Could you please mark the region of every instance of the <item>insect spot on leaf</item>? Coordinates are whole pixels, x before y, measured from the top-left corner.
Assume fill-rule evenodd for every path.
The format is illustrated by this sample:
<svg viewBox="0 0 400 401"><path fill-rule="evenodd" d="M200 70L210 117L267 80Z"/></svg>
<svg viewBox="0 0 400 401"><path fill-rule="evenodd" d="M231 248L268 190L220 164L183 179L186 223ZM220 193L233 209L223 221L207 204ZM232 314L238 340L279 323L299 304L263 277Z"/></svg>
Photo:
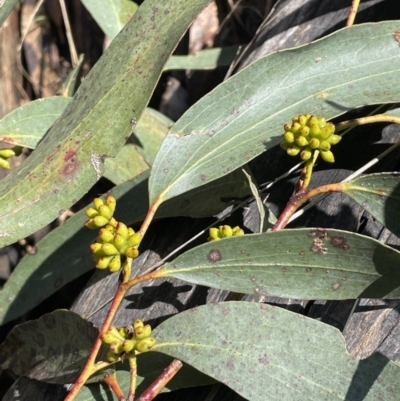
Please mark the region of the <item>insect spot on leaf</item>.
<svg viewBox="0 0 400 401"><path fill-rule="evenodd" d="M269 363L268 361L267 354L265 354L261 357L260 357L258 361L262 364L265 365Z"/></svg>
<svg viewBox="0 0 400 401"><path fill-rule="evenodd" d="M394 35L392 35L394 39L398 44L400 48L400 30L396 30L393 34Z"/></svg>
<svg viewBox="0 0 400 401"><path fill-rule="evenodd" d="M218 261L222 260L222 257L220 251L216 250L217 249L211 249L207 255L207 259L212 263L218 262Z"/></svg>
<svg viewBox="0 0 400 401"><path fill-rule="evenodd" d="M333 247L342 249L343 250L348 250L350 247L348 243L347 242L346 238L342 237L332 237L330 241Z"/></svg>
<svg viewBox="0 0 400 401"><path fill-rule="evenodd" d="M256 282L256 277L255 276L251 276L250 279L252 282Z"/></svg>
<svg viewBox="0 0 400 401"><path fill-rule="evenodd" d="M204 181L206 180L206 175L202 174L200 177L201 180Z"/></svg>
<svg viewBox="0 0 400 401"><path fill-rule="evenodd" d="M340 283L335 283L332 285L332 289L335 291L340 287Z"/></svg>

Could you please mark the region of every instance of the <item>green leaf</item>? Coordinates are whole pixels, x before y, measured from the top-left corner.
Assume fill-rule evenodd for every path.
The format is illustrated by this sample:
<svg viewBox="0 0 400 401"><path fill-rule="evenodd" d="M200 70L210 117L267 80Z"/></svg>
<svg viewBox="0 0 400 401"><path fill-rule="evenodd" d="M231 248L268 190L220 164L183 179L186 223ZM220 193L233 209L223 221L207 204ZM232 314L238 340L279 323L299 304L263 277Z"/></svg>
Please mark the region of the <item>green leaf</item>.
<svg viewBox="0 0 400 401"><path fill-rule="evenodd" d="M121 150L115 159L106 159L104 177L108 179L117 185L135 177L151 167L155 157L168 130L173 123L169 118L150 108L146 108L143 113L134 132L129 141Z"/></svg>
<svg viewBox="0 0 400 401"><path fill-rule="evenodd" d="M4 0L1 2L0 11L0 27L1 27L6 19L18 2L18 0Z"/></svg>
<svg viewBox="0 0 400 401"><path fill-rule="evenodd" d="M144 353L137 356L138 375L137 380L137 388L136 393L141 394L163 371L174 359L161 353ZM201 373L189 365L185 364L163 390L163 392L173 391L178 389L192 387L215 384L215 380ZM111 400L118 400L109 388L98 384L90 384L82 388L75 399L77 401L100 400L98 401ZM116 365L116 374L118 383L125 394L128 394L129 384L129 366L126 361L125 363Z"/></svg>
<svg viewBox="0 0 400 401"><path fill-rule="evenodd" d="M94 268L89 246L98 233L83 226L84 222L87 218L84 210L81 210L59 227L52 231L37 244L37 252L33 255L26 255L16 267L0 292L0 325L16 318L28 311L58 290L64 285L88 271ZM163 204L157 214L157 218L179 216L204 217L218 213L229 205L229 197L240 198L250 193L243 175L239 170L227 176L175 198ZM122 221L129 225L142 221L148 209L148 183L149 169L142 174L127 182L113 188L112 193L117 199L117 207L115 215L118 221Z"/></svg>
<svg viewBox="0 0 400 401"><path fill-rule="evenodd" d="M188 251L158 271L158 277L174 277L193 283L236 292L288 298L307 299L392 298L398 298L400 294L400 252L393 249L369 237L339 230L309 228L305 229L287 229L280 231L234 237L208 243Z"/></svg>
<svg viewBox="0 0 400 401"><path fill-rule="evenodd" d="M11 369L16 375L23 376L38 380L54 383L70 383L74 382L85 365L87 357L98 335L98 330L90 323L77 314L69 311L59 310L44 315L37 320L28 321L14 327L0 347L0 364L3 369Z"/></svg>
<svg viewBox="0 0 400 401"><path fill-rule="evenodd" d="M397 401L400 388L398 377L400 373L399 366L380 354L375 354L365 360L358 360L348 355L342 335L337 329L314 320L281 308L264 304L240 302L225 302L202 306L176 315L166 321L154 330L153 335L158 341L153 350L165 353L186 362L206 374L227 385L247 400L255 401L278 400L374 400Z"/></svg>
<svg viewBox="0 0 400 401"><path fill-rule="evenodd" d="M376 218L376 219L397 236L400 236L400 173L394 172L388 173L381 173L366 175L344 183L344 192L358 203Z"/></svg>
<svg viewBox="0 0 400 401"><path fill-rule="evenodd" d="M61 116L33 153L24 163L1 181L1 190L0 205L2 226L0 233L0 248L30 234L53 220L61 213L75 203L103 174L105 158L116 156L131 132L133 123L140 118L169 55L193 18L210 0L172 0L161 3L155 0L146 0L90 72Z"/></svg>
<svg viewBox="0 0 400 401"><path fill-rule="evenodd" d="M173 70L199 70L214 69L220 66L228 66L233 62L238 51L238 46L230 46L230 47L206 49L198 52L196 55L179 56L175 55L171 56L164 69L164 71Z"/></svg>
<svg viewBox="0 0 400 401"><path fill-rule="evenodd" d="M120 31L123 27L135 13L138 9L138 5L130 0L83 0L81 1L105 34L112 40Z"/></svg>
<svg viewBox="0 0 400 401"><path fill-rule="evenodd" d="M79 57L77 65L74 68L69 74L67 78L63 83L59 90L59 94L66 97L68 96L71 97L75 94L79 86L80 86L83 73L84 56L82 53Z"/></svg>
<svg viewBox="0 0 400 401"><path fill-rule="evenodd" d="M14 145L18 145L30 149L34 149L46 133L62 113L72 98L55 96L53 97L35 100L28 103L12 111L0 120L0 141Z"/></svg>
<svg viewBox="0 0 400 401"><path fill-rule="evenodd" d="M393 36L399 25L398 20L373 24L364 24L343 29L311 44L271 54L256 61L223 83L188 110L173 127L163 143L152 168L149 191L151 204L155 199L165 200L220 177L244 164L269 148L277 145L282 141L283 125L299 113L313 113L331 119L353 108L371 104L400 101L400 87L392 83L400 81L400 54L398 44Z"/></svg>

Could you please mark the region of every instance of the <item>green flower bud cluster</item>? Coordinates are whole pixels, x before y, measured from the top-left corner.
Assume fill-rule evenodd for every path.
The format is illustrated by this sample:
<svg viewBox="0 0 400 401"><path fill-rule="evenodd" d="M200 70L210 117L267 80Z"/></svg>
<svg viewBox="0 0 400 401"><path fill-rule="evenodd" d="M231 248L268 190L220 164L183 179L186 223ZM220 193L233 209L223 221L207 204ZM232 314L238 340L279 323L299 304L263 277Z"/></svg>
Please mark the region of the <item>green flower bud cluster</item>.
<svg viewBox="0 0 400 401"><path fill-rule="evenodd" d="M213 241L234 236L242 236L244 235L244 231L238 226L237 226L233 228L228 225L221 225L223 226L219 226L219 228L213 227L209 229L209 234L208 241Z"/></svg>
<svg viewBox="0 0 400 401"><path fill-rule="evenodd" d="M311 159L315 150L319 150L323 159L327 162L334 163L334 156L330 149L332 145L336 144L341 140L341 136L334 134L335 130L334 124L330 122L326 122L325 118L307 114L305 115L298 115L293 118L292 122L284 125L285 132L283 136L284 142L281 143L281 147L291 156L295 156L300 155L300 158L304 161Z"/></svg>
<svg viewBox="0 0 400 401"><path fill-rule="evenodd" d="M144 325L143 321L139 319L136 319L133 325L128 329L124 327L117 328L112 326L102 335L102 342L108 346L109 350L107 354L107 362L117 362L122 356L127 357L135 357L136 353L142 353L148 351L156 344L156 340L151 335L152 330L149 324Z"/></svg>
<svg viewBox="0 0 400 401"><path fill-rule="evenodd" d="M12 148L1 148L0 151L0 167L7 169L10 169L10 164L8 160L6 160L14 156L18 156L22 153L22 149L20 146L16 146Z"/></svg>
<svg viewBox="0 0 400 401"><path fill-rule="evenodd" d="M93 254L93 259L96 263L96 267L100 269L104 269L108 268L111 272L117 272L121 267L126 258L136 258L139 254L138 247L142 239L142 235L121 222L117 222L113 217L116 205L116 199L109 195L105 201L98 198L94 199L95 208L89 208L85 211L90 219L85 223L88 228L96 228L101 227L96 241L89 246Z"/></svg>

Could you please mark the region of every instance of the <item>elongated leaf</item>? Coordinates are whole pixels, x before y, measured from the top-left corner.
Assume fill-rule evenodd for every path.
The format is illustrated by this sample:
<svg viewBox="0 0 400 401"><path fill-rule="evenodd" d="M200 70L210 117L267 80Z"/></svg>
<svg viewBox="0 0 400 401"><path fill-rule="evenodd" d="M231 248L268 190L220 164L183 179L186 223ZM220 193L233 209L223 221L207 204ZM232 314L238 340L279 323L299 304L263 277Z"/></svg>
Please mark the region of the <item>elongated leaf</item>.
<svg viewBox="0 0 400 401"><path fill-rule="evenodd" d="M82 2L102 30L110 39L114 39L114 38L128 21L134 15L138 8L137 4L129 0L82 0Z"/></svg>
<svg viewBox="0 0 400 401"><path fill-rule="evenodd" d="M71 98L55 96L50 98L40 99L30 102L16 109L5 116L0 122L0 141L14 145L18 145L27 148L34 149L45 134L51 127L67 106Z"/></svg>
<svg viewBox="0 0 400 401"><path fill-rule="evenodd" d="M12 369L15 374L53 383L70 383L75 381L85 364L88 356L99 331L90 323L77 314L69 311L59 310L52 313L46 314L37 320L29 321L14 327L0 348L0 364L3 369Z"/></svg>
<svg viewBox="0 0 400 401"><path fill-rule="evenodd" d="M214 69L220 66L229 66L233 61L238 51L238 46L229 46L231 47L207 49L200 51L195 55L180 56L176 55L172 56L165 66L164 71L173 70L189 69L190 70L197 70Z"/></svg>
<svg viewBox="0 0 400 401"><path fill-rule="evenodd" d="M1 27L6 19L18 2L18 0L2 0L0 3L1 4L0 9L0 27Z"/></svg>
<svg viewBox="0 0 400 401"><path fill-rule="evenodd" d="M127 138L146 105L167 59L181 36L195 15L207 4L209 0L170 0L166 1L146 0L141 6L139 10L115 39L81 85L69 105L37 148L21 167L10 174L2 181L0 204L2 226L0 233L0 246L4 246L32 233L55 218L64 210L73 204L102 176L106 157L115 157Z"/></svg>
<svg viewBox="0 0 400 401"><path fill-rule="evenodd" d="M239 302L227 302L207 305L176 315L160 325L153 333L158 342L152 349L167 354L186 362L228 386L248 400L254 401L287 400L366 400L374 401L378 399L397 401L400 388L398 378L400 367L382 355L376 354L363 361L352 358L347 352L340 330L281 308L263 304Z"/></svg>
<svg viewBox="0 0 400 401"><path fill-rule="evenodd" d="M162 372L174 359L166 355L159 353L146 353L138 355L137 359L138 373L136 394L141 394ZM171 391L183 388L214 384L215 380L201 373L189 365L185 364L163 390L163 392ZM92 399L101 401L108 400L118 400L108 387L100 386L97 384L89 384L81 390L75 399L77 401L87 401ZM129 373L129 364L127 362L117 364L116 376L119 384L124 393L128 394L130 376Z"/></svg>
<svg viewBox="0 0 400 401"><path fill-rule="evenodd" d="M94 268L89 246L96 236L96 232L87 229L83 224L86 219L85 211L81 210L61 226L52 231L37 244L37 252L33 255L26 255L17 266L0 292L0 325L20 316L37 305L64 285L88 271ZM244 176L240 171L236 171L231 174L202 187L170 200L162 205L157 216L162 217L182 216L201 217L210 216L218 213L229 205L229 199L241 198L250 193ZM113 188L112 193L118 200L116 214L117 220L130 224L139 223L145 216L149 205L147 195L149 170L130 181Z"/></svg>
<svg viewBox="0 0 400 401"><path fill-rule="evenodd" d="M160 270L157 275L175 277L189 282L242 293L302 299L319 299L380 298L398 298L400 294L400 252L368 237L344 231L308 228L306 229L286 229L281 231L235 237L211 242L188 251Z"/></svg>
<svg viewBox="0 0 400 401"><path fill-rule="evenodd" d="M395 102L400 100L400 87L392 83L400 80L400 50L393 34L399 27L398 21L349 27L341 30L312 44L272 54L260 59L223 83L188 110L174 126L165 140L155 161L150 178L150 201L167 199L213 180L244 164L264 151L280 143L284 124L290 121L293 116L302 113L313 113L330 119L343 113L349 109L369 104Z"/></svg>
<svg viewBox="0 0 400 401"><path fill-rule="evenodd" d="M344 192L356 201L370 213L380 222L396 235L400 237L400 173L394 172L384 173L372 174L361 177L344 184Z"/></svg>

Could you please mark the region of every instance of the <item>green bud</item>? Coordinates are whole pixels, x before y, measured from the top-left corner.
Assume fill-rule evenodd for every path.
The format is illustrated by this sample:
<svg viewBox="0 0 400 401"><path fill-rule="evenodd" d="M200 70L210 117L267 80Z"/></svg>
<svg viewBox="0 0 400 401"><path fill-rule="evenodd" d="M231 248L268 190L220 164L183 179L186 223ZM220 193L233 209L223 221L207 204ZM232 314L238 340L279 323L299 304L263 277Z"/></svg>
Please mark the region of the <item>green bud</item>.
<svg viewBox="0 0 400 401"><path fill-rule="evenodd" d="M220 239L220 233L218 228L214 227L213 227L209 229L209 236L210 240L213 240Z"/></svg>
<svg viewBox="0 0 400 401"><path fill-rule="evenodd" d="M107 195L106 200L105 198L105 203L109 208L111 210L112 214L115 212L116 206L116 199L111 195Z"/></svg>
<svg viewBox="0 0 400 401"><path fill-rule="evenodd" d="M282 136L284 137L284 141L287 143L293 143L295 139L294 134L291 132L287 132Z"/></svg>
<svg viewBox="0 0 400 401"><path fill-rule="evenodd" d="M109 207L105 205L100 205L98 209L99 212L101 216L105 217L108 221L112 218L113 214Z"/></svg>
<svg viewBox="0 0 400 401"><path fill-rule="evenodd" d="M325 140L329 138L332 134L331 126L327 125L325 127L321 128L319 135L320 136L318 136L320 140Z"/></svg>
<svg viewBox="0 0 400 401"><path fill-rule="evenodd" d="M155 339L151 337L148 337L140 341L136 344L135 349L140 352L145 352L147 351L156 344L156 340Z"/></svg>
<svg viewBox="0 0 400 401"><path fill-rule="evenodd" d="M99 231L99 238L104 242L112 242L114 238L114 234L109 230L105 228L101 228Z"/></svg>
<svg viewBox="0 0 400 401"><path fill-rule="evenodd" d="M104 201L100 198L94 198L93 202L95 206L96 209L98 210L101 205L104 205Z"/></svg>
<svg viewBox="0 0 400 401"><path fill-rule="evenodd" d="M133 247L128 247L125 253L125 255L128 257L133 259L137 257L139 254L139 252L137 248Z"/></svg>
<svg viewBox="0 0 400 401"><path fill-rule="evenodd" d="M143 321L140 319L136 319L133 324L133 328L136 329L140 327L143 327L144 325Z"/></svg>
<svg viewBox="0 0 400 401"><path fill-rule="evenodd" d="M325 161L330 163L334 163L334 157L333 153L329 150L322 150L320 151L322 159Z"/></svg>
<svg viewBox="0 0 400 401"><path fill-rule="evenodd" d="M288 123L284 125L284 129L286 133L287 132L291 130L292 126L292 125Z"/></svg>
<svg viewBox="0 0 400 401"><path fill-rule="evenodd" d="M128 238L128 243L129 245L134 247L137 246L141 243L142 239L142 235L138 232L136 233L135 233Z"/></svg>
<svg viewBox="0 0 400 401"><path fill-rule="evenodd" d="M145 325L141 327L135 328L134 333L135 339L137 340L141 340L145 338L150 337L152 330L150 325L148 324Z"/></svg>
<svg viewBox="0 0 400 401"><path fill-rule="evenodd" d="M228 225L222 225L224 226L220 226L219 228L221 235L223 238L230 237L232 236L233 232L232 233L232 228Z"/></svg>
<svg viewBox="0 0 400 401"><path fill-rule="evenodd" d="M306 161L310 159L312 155L312 152L310 148L307 148L303 150L300 154L300 156L301 160Z"/></svg>
<svg viewBox="0 0 400 401"><path fill-rule="evenodd" d="M327 142L331 144L331 145L335 145L341 141L342 137L340 135L332 134L327 140Z"/></svg>
<svg viewBox="0 0 400 401"><path fill-rule="evenodd" d="M329 142L327 141L323 141L320 143L320 147L318 147L322 150L330 150L331 146Z"/></svg>
<svg viewBox="0 0 400 401"><path fill-rule="evenodd" d="M99 228L105 226L109 221L108 219L103 216L99 215L97 216L96 216L92 219L91 219L97 228Z"/></svg>
<svg viewBox="0 0 400 401"><path fill-rule="evenodd" d="M117 255L113 257L113 258L110 262L108 266L110 272L116 272L120 270L121 266L121 259L119 255Z"/></svg>
<svg viewBox="0 0 400 401"><path fill-rule="evenodd" d="M114 335L116 334L109 332L107 332L103 334L101 338L103 343L108 344L110 344L119 340L119 338Z"/></svg>
<svg viewBox="0 0 400 401"><path fill-rule="evenodd" d="M300 130L299 129L299 133L302 137L303 136L307 137L309 134L310 129L309 128L308 126L302 126Z"/></svg>
<svg viewBox="0 0 400 401"><path fill-rule="evenodd" d="M309 145L311 149L315 149L319 148L320 144L320 140L316 138L312 138L309 142Z"/></svg>
<svg viewBox="0 0 400 401"><path fill-rule="evenodd" d="M307 126L308 125L310 128L312 125L316 125L319 126L319 120L316 116L312 115L311 115L308 120Z"/></svg>
<svg viewBox="0 0 400 401"><path fill-rule="evenodd" d="M125 340L122 344L122 348L124 352L129 352L134 349L135 345L136 345L136 341L127 339L129 340Z"/></svg>
<svg viewBox="0 0 400 401"><path fill-rule="evenodd" d="M89 219L92 218L93 218L100 214L99 213L96 209L90 207L88 208L87 208L85 212L87 216Z"/></svg>
<svg viewBox="0 0 400 401"><path fill-rule="evenodd" d="M291 156L295 156L299 154L300 150L300 147L296 144L292 144L294 145L290 145L287 150L287 154Z"/></svg>
<svg viewBox="0 0 400 401"><path fill-rule="evenodd" d="M294 134L295 134L299 133L302 127L298 122L294 122L292 126L290 131Z"/></svg>
<svg viewBox="0 0 400 401"><path fill-rule="evenodd" d="M238 226L237 226L232 229L233 233L233 236L243 236L245 234L243 229L242 229Z"/></svg>
<svg viewBox="0 0 400 401"><path fill-rule="evenodd" d="M102 256L104 255L102 251L101 252L102 243L95 242L95 243L90 244L90 249L92 253L100 254Z"/></svg>
<svg viewBox="0 0 400 401"><path fill-rule="evenodd" d="M108 351L106 355L106 358L107 362L112 363L114 363L120 360L120 356L119 355L112 352L113 351Z"/></svg>
<svg viewBox="0 0 400 401"><path fill-rule="evenodd" d="M307 123L308 119L306 115L300 115L298 120L299 120L300 125L305 126Z"/></svg>
<svg viewBox="0 0 400 401"><path fill-rule="evenodd" d="M311 124L313 125L310 125L310 136L314 138L318 137L320 133L320 129L319 125L315 124Z"/></svg>
<svg viewBox="0 0 400 401"><path fill-rule="evenodd" d="M121 253L125 253L126 250L128 246L126 238L119 234L115 234L113 242L114 244L119 251Z"/></svg>
<svg viewBox="0 0 400 401"><path fill-rule="evenodd" d="M123 343L119 341L115 341L110 344L109 345L111 351L116 354L119 354L123 352L122 344Z"/></svg>
<svg viewBox="0 0 400 401"><path fill-rule="evenodd" d="M126 339L128 337L129 333L128 329L125 327L120 327L117 329L119 333L121 336L122 337Z"/></svg>
<svg viewBox="0 0 400 401"><path fill-rule="evenodd" d="M307 146L308 144L308 143L307 139L303 136L299 135L296 139L297 146L298 144L301 147Z"/></svg>
<svg viewBox="0 0 400 401"><path fill-rule="evenodd" d="M100 257L97 261L95 266L99 269L106 269L108 266L113 257L114 256L103 256L105 257Z"/></svg>
<svg viewBox="0 0 400 401"><path fill-rule="evenodd" d="M319 125L322 129L326 124L326 119L324 117L320 117L318 118L319 122Z"/></svg>
<svg viewBox="0 0 400 401"><path fill-rule="evenodd" d="M120 334L118 329L114 326L110 326L106 332L103 335L102 339L106 344L110 344L115 341L117 341L122 342L124 339L124 337ZM113 340L108 342L106 342L103 338L106 334L108 336L105 338L109 339L113 338Z"/></svg>
<svg viewBox="0 0 400 401"><path fill-rule="evenodd" d="M119 254L119 252L117 248L112 244L110 243L104 243L103 245L102 243L101 249L104 253L106 255L115 255Z"/></svg>
<svg viewBox="0 0 400 401"><path fill-rule="evenodd" d="M0 157L0 167L4 168L5 169L10 169L10 163L6 160L5 159Z"/></svg>
<svg viewBox="0 0 400 401"><path fill-rule="evenodd" d="M1 149L0 150L0 157L7 159L11 157L15 156L15 153L13 149L9 148L3 148Z"/></svg>
<svg viewBox="0 0 400 401"><path fill-rule="evenodd" d="M124 223L120 222L119 221L116 228L116 232L124 238L128 238L128 228Z"/></svg>

